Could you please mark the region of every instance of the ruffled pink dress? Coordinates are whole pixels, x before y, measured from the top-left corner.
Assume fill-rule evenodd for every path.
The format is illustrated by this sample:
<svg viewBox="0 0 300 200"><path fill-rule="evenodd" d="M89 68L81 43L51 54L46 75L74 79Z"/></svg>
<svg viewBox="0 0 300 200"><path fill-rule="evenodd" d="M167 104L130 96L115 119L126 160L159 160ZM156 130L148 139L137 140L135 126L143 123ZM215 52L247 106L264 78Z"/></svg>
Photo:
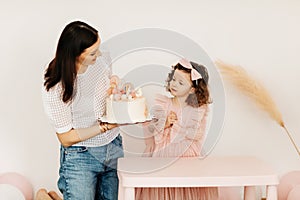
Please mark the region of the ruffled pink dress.
<svg viewBox="0 0 300 200"><path fill-rule="evenodd" d="M189 106L182 108L174 104L172 99L161 95L156 98L155 105L152 109L152 111L157 119L144 126L144 130L146 147L144 156L155 157L197 157L201 156L201 151L206 135L207 122L209 110L208 105L204 105L198 108L196 108ZM218 199L218 189L216 188L190 187L192 188L136 188L136 200L214 200ZM171 128L164 129L167 116L171 111L175 112L177 116L177 120ZM154 148L149 148L150 144L154 144Z"/></svg>

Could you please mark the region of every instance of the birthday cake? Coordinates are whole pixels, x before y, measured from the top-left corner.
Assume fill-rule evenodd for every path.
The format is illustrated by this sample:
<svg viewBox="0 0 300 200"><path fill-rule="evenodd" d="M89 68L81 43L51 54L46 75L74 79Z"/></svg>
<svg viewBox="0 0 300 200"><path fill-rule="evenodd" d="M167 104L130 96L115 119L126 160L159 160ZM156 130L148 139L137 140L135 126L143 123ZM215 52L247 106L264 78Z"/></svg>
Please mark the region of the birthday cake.
<svg viewBox="0 0 300 200"><path fill-rule="evenodd" d="M148 115L145 97L142 94L141 88L135 90L131 83L124 83L124 81L120 79L115 75L112 75L110 82L110 88L108 89L108 93L109 97L106 100L106 121L113 123L130 123L143 122L147 120Z"/></svg>

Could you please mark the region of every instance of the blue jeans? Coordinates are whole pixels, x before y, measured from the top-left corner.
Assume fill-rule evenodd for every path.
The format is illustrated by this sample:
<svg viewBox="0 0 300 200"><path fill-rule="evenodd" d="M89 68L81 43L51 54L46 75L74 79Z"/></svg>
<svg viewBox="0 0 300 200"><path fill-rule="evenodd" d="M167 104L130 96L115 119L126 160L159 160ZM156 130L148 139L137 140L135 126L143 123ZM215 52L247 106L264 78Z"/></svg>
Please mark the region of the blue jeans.
<svg viewBox="0 0 300 200"><path fill-rule="evenodd" d="M61 146L60 155L60 168L59 173L60 177L58 181L58 187L63 194L63 200L118 200L118 187L117 164L117 159L124 156L122 141L122 137L119 135L110 143L106 145L98 147L73 146L66 148Z"/></svg>

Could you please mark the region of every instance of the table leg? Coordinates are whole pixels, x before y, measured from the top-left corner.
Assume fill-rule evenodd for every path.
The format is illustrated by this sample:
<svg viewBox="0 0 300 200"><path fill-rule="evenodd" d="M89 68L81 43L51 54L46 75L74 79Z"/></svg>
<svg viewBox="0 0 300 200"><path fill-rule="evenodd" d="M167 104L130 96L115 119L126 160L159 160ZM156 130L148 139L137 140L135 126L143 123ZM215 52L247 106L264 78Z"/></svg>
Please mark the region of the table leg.
<svg viewBox="0 0 300 200"><path fill-rule="evenodd" d="M256 200L256 187L254 186L245 186L244 189L244 200Z"/></svg>
<svg viewBox="0 0 300 200"><path fill-rule="evenodd" d="M124 198L124 188L120 185L122 184L119 184L119 187L118 191L119 189L118 194L118 200L123 200Z"/></svg>
<svg viewBox="0 0 300 200"><path fill-rule="evenodd" d="M267 188L267 200L277 200L277 187L274 185L268 185Z"/></svg>
<svg viewBox="0 0 300 200"><path fill-rule="evenodd" d="M122 200L134 200L135 198L135 188L133 187L125 187L123 192L125 193L123 195L124 199Z"/></svg>

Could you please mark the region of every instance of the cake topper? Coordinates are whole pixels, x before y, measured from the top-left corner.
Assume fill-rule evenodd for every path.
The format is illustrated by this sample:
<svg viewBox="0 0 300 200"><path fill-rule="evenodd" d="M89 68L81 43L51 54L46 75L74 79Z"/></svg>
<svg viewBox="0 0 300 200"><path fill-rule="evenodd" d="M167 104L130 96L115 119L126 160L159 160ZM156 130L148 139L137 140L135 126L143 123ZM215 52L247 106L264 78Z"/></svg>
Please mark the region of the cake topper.
<svg viewBox="0 0 300 200"><path fill-rule="evenodd" d="M142 96L142 92L141 88L139 88L135 89L133 84L130 82L126 82L122 79L121 79L116 75L112 75L110 79L110 86L107 91L108 94L111 99L117 101L121 101L132 100L134 99Z"/></svg>

